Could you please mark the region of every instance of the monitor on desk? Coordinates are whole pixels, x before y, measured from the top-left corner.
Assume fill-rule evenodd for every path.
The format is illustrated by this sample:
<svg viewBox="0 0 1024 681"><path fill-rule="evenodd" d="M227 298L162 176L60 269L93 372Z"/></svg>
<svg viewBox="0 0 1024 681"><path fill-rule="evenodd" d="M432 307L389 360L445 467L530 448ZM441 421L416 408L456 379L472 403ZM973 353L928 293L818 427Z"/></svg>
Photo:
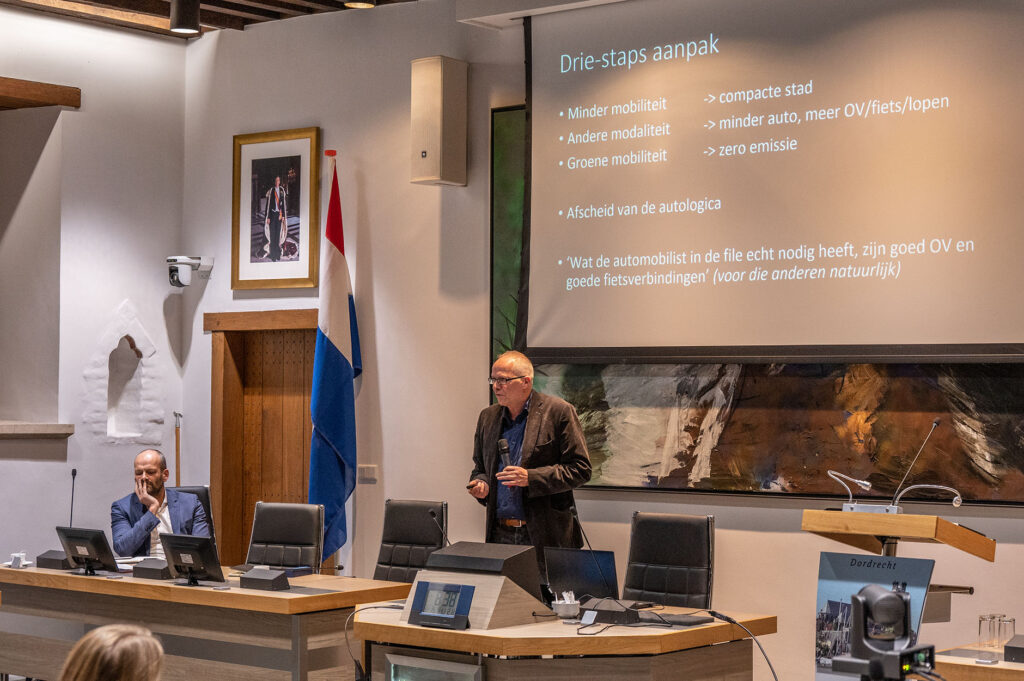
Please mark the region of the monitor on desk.
<svg viewBox="0 0 1024 681"><path fill-rule="evenodd" d="M222 583L226 581L220 565L215 543L213 538L180 534L160 533L160 539L164 549L165 558L173 576L185 578L179 584L189 586L200 586L199 579Z"/></svg>
<svg viewBox="0 0 1024 681"><path fill-rule="evenodd" d="M71 574L91 576L97 575L97 568L112 573L118 573L119 569L104 531L95 529L64 527L56 527L57 534L67 557L78 569L72 571Z"/></svg>
<svg viewBox="0 0 1024 681"><path fill-rule="evenodd" d="M591 551L579 549L552 547L545 547L545 559L549 586L555 597L560 600L562 592L572 591L577 599L582 600L585 595L597 598L618 598L618 585L613 551Z"/></svg>

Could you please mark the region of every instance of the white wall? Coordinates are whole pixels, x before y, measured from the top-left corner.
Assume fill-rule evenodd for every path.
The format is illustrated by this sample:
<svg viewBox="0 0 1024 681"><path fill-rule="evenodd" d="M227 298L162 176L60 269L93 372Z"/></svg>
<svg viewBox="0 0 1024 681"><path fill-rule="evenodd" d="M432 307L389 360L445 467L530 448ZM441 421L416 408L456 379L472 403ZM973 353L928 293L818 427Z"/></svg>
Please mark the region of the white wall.
<svg viewBox="0 0 1024 681"><path fill-rule="evenodd" d="M0 335L0 386L17 386L17 390L0 390L0 419L31 421L55 421L57 409L59 339L55 331L59 324L60 258L60 193L54 189L60 185L62 147L58 107L3 111L0 115L0 205L0 313L2 320Z"/></svg>
<svg viewBox="0 0 1024 681"><path fill-rule="evenodd" d="M359 461L379 465L382 483L357 487L356 574L370 573L380 538L380 511L387 496L462 499L475 414L487 399L488 354L489 108L523 102L522 33L501 33L454 23L452 2L427 1L303 18L208 36L187 48L186 194L195 200L185 206L185 250L217 257L213 277L186 312L190 338L185 378L187 428L183 446L189 458L183 470L194 464L208 477L210 338L201 333L203 312L317 306L317 291L237 292L230 291L231 141L234 134L320 125L324 147L337 149L347 257L352 271L364 366L357 399ZM422 187L409 183L410 60L440 53L470 61L470 102L469 187ZM463 535L481 531L479 513L467 506L472 513L452 513L453 532ZM274 68L280 76L269 97L267 76ZM325 178L322 204L326 206L328 182Z"/></svg>
<svg viewBox="0 0 1024 681"><path fill-rule="evenodd" d="M318 291L231 292L230 285L231 139L234 134L319 125L326 148L337 148L347 247L359 314L364 364L357 400L359 462L380 465L380 482L357 487L354 569L360 577L370 573L379 541L384 498L447 498L453 539L482 540L483 511L464 491L476 414L487 402L488 341L489 109L524 101L522 35L517 29L499 32L456 24L451 0L423 0L358 12L341 12L208 35L183 48L178 44L0 9L0 31L14 21L18 30L0 40L0 60L13 76L83 86L83 110L62 113L65 143L62 204L60 417L76 423L81 375L104 317L124 296L132 299L173 375L179 362L183 368L182 391L168 378L167 410L183 405L183 483L209 481L210 338L202 333L202 313L250 309L316 307ZM799 531L801 508L825 506L815 501L583 490L578 493L581 516L595 548L616 550L622 575L633 509L716 515L715 607L778 614L780 633L763 639L782 679L811 679L815 581L820 550L843 551L842 546ZM131 448L96 444L79 432L71 439L66 461L60 453L26 453L12 459L0 444L0 489L3 508L37 508L40 497L53 499L51 513L0 526L0 551L49 548L53 526L64 517L69 468L79 466L79 522L104 527L109 501L124 491ZM945 646L973 638L977 613L995 610L1024 615L1024 591L1017 586L1024 553L1024 514L1019 510L920 506L913 510L943 514L993 536L1000 542L995 565L935 545L904 545L900 554L937 559L935 581L976 586L974 597L954 597L952 625L926 625L923 639ZM409 184L409 60L442 53L470 61L469 186L428 187ZM212 279L174 298L158 261L175 250L217 257ZM94 281L86 276L91 263L114 252L119 266ZM285 73L268 95L268 72ZM758 661L758 681L768 679L767 667ZM165 441L172 442L170 421L164 427Z"/></svg>
<svg viewBox="0 0 1024 681"><path fill-rule="evenodd" d="M116 30L0 7L0 62L3 76L74 86L82 90L82 108L64 110L59 114L60 174L50 191L59 193L60 247L41 268L60 266L59 393L52 416L60 422L76 424L76 434L66 441L0 441L0 554L25 548L31 555L59 545L53 527L69 521L70 470L77 467L75 524L108 528L110 501L131 491L131 461L139 445L116 445L87 431L82 418L88 407L84 370L99 354L104 366L110 349L99 346L104 330L116 322L118 306L127 299L136 307L140 324L157 348L152 359L160 411L168 418L158 429L165 449L173 449L173 420L169 415L181 402L181 373L168 339L181 337L176 298L169 290L163 259L180 248L183 154L184 47L180 41ZM4 384L0 390L17 395L20 386ZM40 341L40 353L46 350L48 338Z"/></svg>

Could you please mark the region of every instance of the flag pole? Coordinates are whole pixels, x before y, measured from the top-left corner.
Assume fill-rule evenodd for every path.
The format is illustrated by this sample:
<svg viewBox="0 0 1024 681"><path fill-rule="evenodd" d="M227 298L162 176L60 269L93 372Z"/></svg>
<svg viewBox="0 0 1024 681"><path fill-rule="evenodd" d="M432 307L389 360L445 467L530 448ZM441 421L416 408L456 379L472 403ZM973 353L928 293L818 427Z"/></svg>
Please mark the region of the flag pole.
<svg viewBox="0 0 1024 681"><path fill-rule="evenodd" d="M181 465L181 444L180 440L181 436L181 418L183 414L177 411L173 412L175 419L175 485L180 487L181 481L180 469Z"/></svg>
<svg viewBox="0 0 1024 681"><path fill-rule="evenodd" d="M336 172L337 152L335 149L324 149L324 155L329 159L328 176L329 186L333 187L333 178ZM344 245L340 243L339 248L343 254L344 252ZM329 194L330 196L330 189Z"/></svg>
<svg viewBox="0 0 1024 681"><path fill-rule="evenodd" d="M354 380L361 373L362 365L350 278L344 251L344 236L334 150L325 150L324 155L332 160L330 181L331 187L324 237L324 268L321 274L320 306L310 403L313 430L310 448L309 503L323 504L325 511L324 555L332 556L350 540L345 505L355 489L357 464L355 435Z"/></svg>
<svg viewBox="0 0 1024 681"><path fill-rule="evenodd" d="M336 161L337 151L333 149L327 149L324 151L324 155L329 158L329 175L332 176L336 170Z"/></svg>

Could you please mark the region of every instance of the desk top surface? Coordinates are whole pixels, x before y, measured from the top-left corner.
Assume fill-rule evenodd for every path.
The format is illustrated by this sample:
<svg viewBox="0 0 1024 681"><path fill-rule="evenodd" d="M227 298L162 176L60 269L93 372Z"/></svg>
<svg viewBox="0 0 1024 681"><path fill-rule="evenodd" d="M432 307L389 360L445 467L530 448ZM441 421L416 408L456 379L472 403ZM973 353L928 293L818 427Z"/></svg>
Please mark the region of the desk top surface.
<svg viewBox="0 0 1024 681"><path fill-rule="evenodd" d="M947 651L940 651L936 653L936 670L950 681L1024 681L1024 663L1007 662L1000 659L996 664L979 664L974 661L980 652L972 648L965 647Z"/></svg>
<svg viewBox="0 0 1024 681"><path fill-rule="evenodd" d="M369 604L357 610L354 633L363 640L490 655L520 656L559 655L611 655L662 654L750 637L740 627L722 622L682 628L612 626L594 635L582 635L576 632L580 624L566 624L560 619L545 618L529 624L488 630L453 631L411 625L400 622L401 610L376 608ZM752 614L728 613L758 636L777 632L777 619L775 615ZM687 613L693 609L665 607L660 613ZM584 631L597 632L607 625L590 626Z"/></svg>
<svg viewBox="0 0 1024 681"><path fill-rule="evenodd" d="M232 587L227 590L215 590L209 586L189 587L176 584L172 581L163 581L133 578L129 572L114 580L102 576L88 577L70 574L66 571L35 568L15 569L0 567L0 590L6 585L42 588L180 603L282 614L296 614L319 611L349 608L361 603L407 597L410 584L330 575L307 575L290 579L291 586L305 587L302 593L295 591L264 591L240 588L238 578L229 578L225 585Z"/></svg>

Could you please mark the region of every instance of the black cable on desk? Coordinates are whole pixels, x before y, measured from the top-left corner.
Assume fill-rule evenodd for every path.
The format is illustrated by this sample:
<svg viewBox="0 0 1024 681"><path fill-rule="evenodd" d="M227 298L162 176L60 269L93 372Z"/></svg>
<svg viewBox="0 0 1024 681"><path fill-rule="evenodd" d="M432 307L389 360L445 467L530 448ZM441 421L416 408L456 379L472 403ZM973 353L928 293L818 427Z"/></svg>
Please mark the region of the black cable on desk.
<svg viewBox="0 0 1024 681"><path fill-rule="evenodd" d="M929 681L945 681L944 677L934 671L934 669L930 667L915 666L911 668L911 674L916 674Z"/></svg>
<svg viewBox="0 0 1024 681"><path fill-rule="evenodd" d="M733 618L713 610L707 610L709 615L728 623L738 626L746 632L758 646L772 673L774 681L778 681L778 677L771 662L766 653L763 647L755 635L745 626Z"/></svg>
<svg viewBox="0 0 1024 681"><path fill-rule="evenodd" d="M355 671L355 677L354 681L370 681L370 676L362 667L360 663L355 657L350 648L348 632L348 625L356 613L366 610L377 609L387 609L394 610L400 608L393 605L376 605L354 608L344 623L343 630L345 641L345 648L353 662Z"/></svg>
<svg viewBox="0 0 1024 681"><path fill-rule="evenodd" d="M618 626L630 628L646 627L669 628L677 626L684 626L677 623L670 622L656 612L651 612L661 620L661 622L641 622L626 624L607 623L604 627L597 631L593 632L586 632L585 629L602 624L600 623L594 623L582 625L576 629L577 635L584 636L594 636L604 632L613 627ZM711 612L704 609L699 609L688 612L679 614L688 615L695 615L704 612Z"/></svg>

